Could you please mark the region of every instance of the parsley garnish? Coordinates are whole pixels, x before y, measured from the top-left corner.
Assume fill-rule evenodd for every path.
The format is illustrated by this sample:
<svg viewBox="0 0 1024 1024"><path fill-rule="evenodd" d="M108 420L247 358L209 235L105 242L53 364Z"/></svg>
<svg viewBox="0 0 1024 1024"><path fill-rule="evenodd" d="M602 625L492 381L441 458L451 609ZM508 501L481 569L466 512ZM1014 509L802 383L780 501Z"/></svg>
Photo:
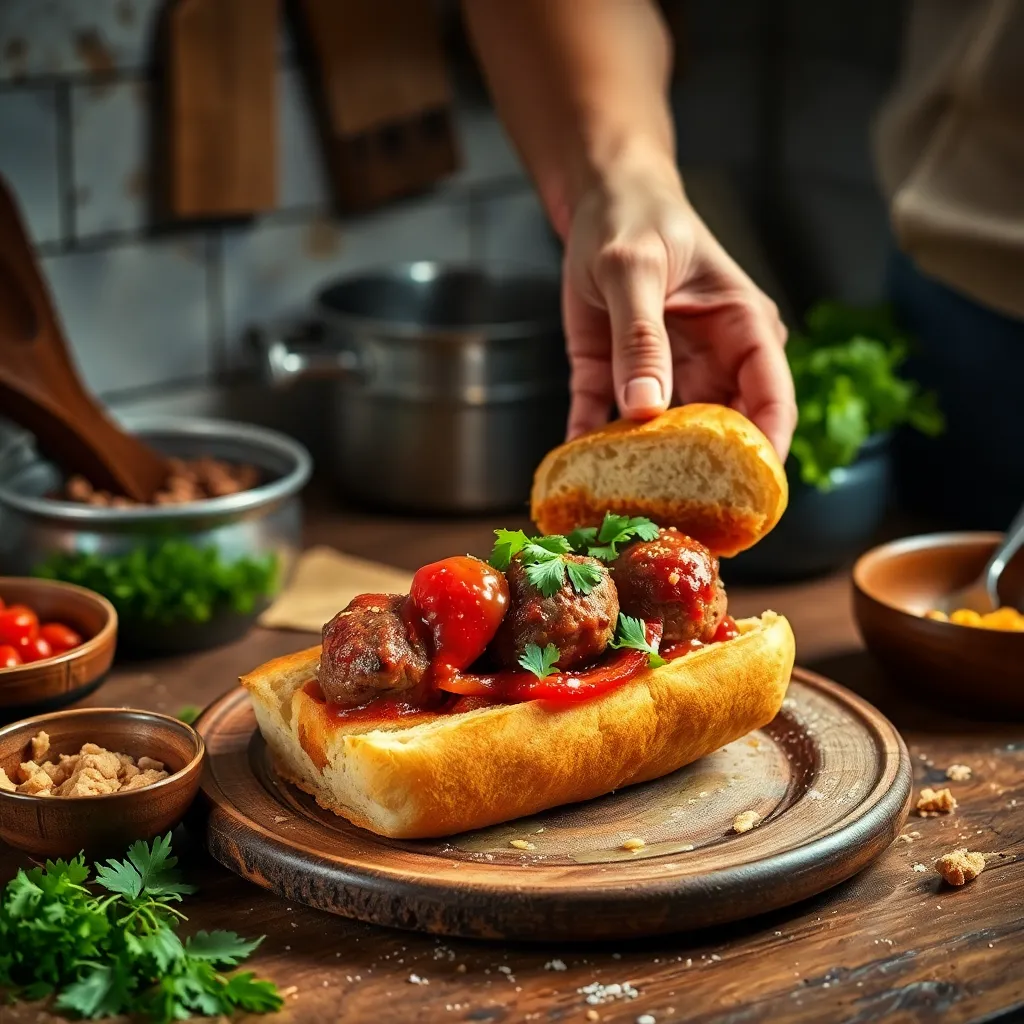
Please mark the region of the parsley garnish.
<svg viewBox="0 0 1024 1024"><path fill-rule="evenodd" d="M659 655L658 648L647 640L645 626L641 619L620 613L616 639L610 642L609 646L615 648L631 648L648 653L650 668L656 668L667 664L666 660Z"/></svg>
<svg viewBox="0 0 1024 1024"><path fill-rule="evenodd" d="M648 541L655 540L659 534L659 527L646 517L631 517L607 512L600 528L589 527L576 529L569 536L569 541L575 551L608 562L612 561L618 556L619 546L636 539Z"/></svg>
<svg viewBox="0 0 1024 1024"><path fill-rule="evenodd" d="M542 650L536 643L529 643L519 659L519 664L525 669L535 675L539 680L559 671L554 667L561 654L555 644L549 643Z"/></svg>
<svg viewBox="0 0 1024 1024"><path fill-rule="evenodd" d="M567 560L565 556L573 553L570 540L560 535L527 537L523 531L495 530L496 540L489 562L495 568L505 572L513 557L519 556L529 581L546 597L551 597L564 585L567 574L574 591L587 596L603 579L602 567Z"/></svg>
<svg viewBox="0 0 1024 1024"><path fill-rule="evenodd" d="M98 897L86 886L91 877L82 854L70 861L47 861L45 867L19 871L0 896L0 988L30 1000L56 995L55 1007L90 1019L121 1014L138 1015L160 1024L197 1015L214 1016L231 1014L235 1009L261 1013L278 1010L283 1003L275 985L246 971L225 976L222 969L234 967L257 947L262 939L248 941L229 931L198 932L183 943L176 930L184 915L171 905L196 890L179 879L169 834L148 844L140 840L131 846L124 861L110 860L96 867L94 883L109 893Z"/></svg>

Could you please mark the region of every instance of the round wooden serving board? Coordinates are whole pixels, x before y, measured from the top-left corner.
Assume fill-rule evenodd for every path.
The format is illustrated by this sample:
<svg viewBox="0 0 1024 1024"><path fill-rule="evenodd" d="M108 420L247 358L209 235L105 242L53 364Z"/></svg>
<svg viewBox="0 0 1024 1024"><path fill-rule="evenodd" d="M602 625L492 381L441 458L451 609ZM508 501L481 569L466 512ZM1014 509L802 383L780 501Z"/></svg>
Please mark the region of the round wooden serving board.
<svg viewBox="0 0 1024 1024"><path fill-rule="evenodd" d="M893 726L866 702L824 678L797 668L782 711L770 725L667 777L601 798L443 840L389 840L352 826L276 776L244 690L234 689L208 708L196 725L209 753L198 806L209 850L218 861L256 884L312 907L382 925L478 938L530 940L595 940L665 933L732 921L781 907L816 894L854 875L890 844L908 817L912 775L907 749ZM740 835L731 830L736 815L749 809L763 816L760 825ZM636 836L647 844L636 853L622 849L622 841ZM511 847L512 839L533 843L529 851Z"/></svg>

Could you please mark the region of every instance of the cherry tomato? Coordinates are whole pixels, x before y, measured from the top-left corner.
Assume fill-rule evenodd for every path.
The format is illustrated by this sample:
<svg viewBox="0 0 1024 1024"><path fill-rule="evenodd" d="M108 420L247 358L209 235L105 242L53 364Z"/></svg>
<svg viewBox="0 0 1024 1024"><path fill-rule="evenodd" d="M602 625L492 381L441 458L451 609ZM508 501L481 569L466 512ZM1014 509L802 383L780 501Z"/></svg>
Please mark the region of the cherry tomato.
<svg viewBox="0 0 1024 1024"><path fill-rule="evenodd" d="M0 669L16 667L23 664L22 660L16 649L9 645L2 645L0 648Z"/></svg>
<svg viewBox="0 0 1024 1024"><path fill-rule="evenodd" d="M509 602L509 590L503 574L481 560L468 556L456 556L423 566L414 576L410 591L410 603L431 634L434 644L434 658L437 666L455 670L468 667L482 654L500 626Z"/></svg>
<svg viewBox="0 0 1024 1024"><path fill-rule="evenodd" d="M49 643L41 637L38 636L19 645L18 651L24 664L45 659L51 657L54 653Z"/></svg>
<svg viewBox="0 0 1024 1024"><path fill-rule="evenodd" d="M0 643L17 646L24 641L34 639L38 634L38 619L34 611L24 605L12 605L0 611Z"/></svg>
<svg viewBox="0 0 1024 1024"><path fill-rule="evenodd" d="M81 636L67 625L57 622L43 623L39 629L39 637L48 642L54 654L65 652L80 645L83 641Z"/></svg>

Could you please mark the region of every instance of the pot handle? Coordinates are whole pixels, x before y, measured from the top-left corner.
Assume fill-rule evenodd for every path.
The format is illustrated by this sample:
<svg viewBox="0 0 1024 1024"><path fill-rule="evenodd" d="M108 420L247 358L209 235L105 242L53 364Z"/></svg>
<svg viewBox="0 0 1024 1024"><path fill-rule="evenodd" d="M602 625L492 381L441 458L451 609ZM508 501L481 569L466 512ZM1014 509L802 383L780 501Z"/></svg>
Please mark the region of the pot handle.
<svg viewBox="0 0 1024 1024"><path fill-rule="evenodd" d="M275 388L289 387L302 380L327 378L336 379L343 378L358 379L366 376L366 367L357 352L351 349L318 347L317 342L322 336L322 328L318 324L307 322L292 322L251 330L250 341L257 352L262 372L266 380Z"/></svg>

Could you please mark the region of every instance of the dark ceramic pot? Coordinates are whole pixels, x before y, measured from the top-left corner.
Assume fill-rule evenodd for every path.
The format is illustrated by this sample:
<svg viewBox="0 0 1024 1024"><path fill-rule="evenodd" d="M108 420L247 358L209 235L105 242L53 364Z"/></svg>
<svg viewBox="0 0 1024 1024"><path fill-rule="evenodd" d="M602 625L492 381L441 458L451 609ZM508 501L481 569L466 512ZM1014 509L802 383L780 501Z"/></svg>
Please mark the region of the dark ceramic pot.
<svg viewBox="0 0 1024 1024"><path fill-rule="evenodd" d="M868 439L853 465L832 471L832 489L823 492L800 481L798 465L791 457L786 464L790 495L787 511L771 533L751 549L731 559L723 559L721 572L724 582L774 582L812 577L834 570L863 551L875 537L887 509L891 485L890 435L884 434Z"/></svg>

